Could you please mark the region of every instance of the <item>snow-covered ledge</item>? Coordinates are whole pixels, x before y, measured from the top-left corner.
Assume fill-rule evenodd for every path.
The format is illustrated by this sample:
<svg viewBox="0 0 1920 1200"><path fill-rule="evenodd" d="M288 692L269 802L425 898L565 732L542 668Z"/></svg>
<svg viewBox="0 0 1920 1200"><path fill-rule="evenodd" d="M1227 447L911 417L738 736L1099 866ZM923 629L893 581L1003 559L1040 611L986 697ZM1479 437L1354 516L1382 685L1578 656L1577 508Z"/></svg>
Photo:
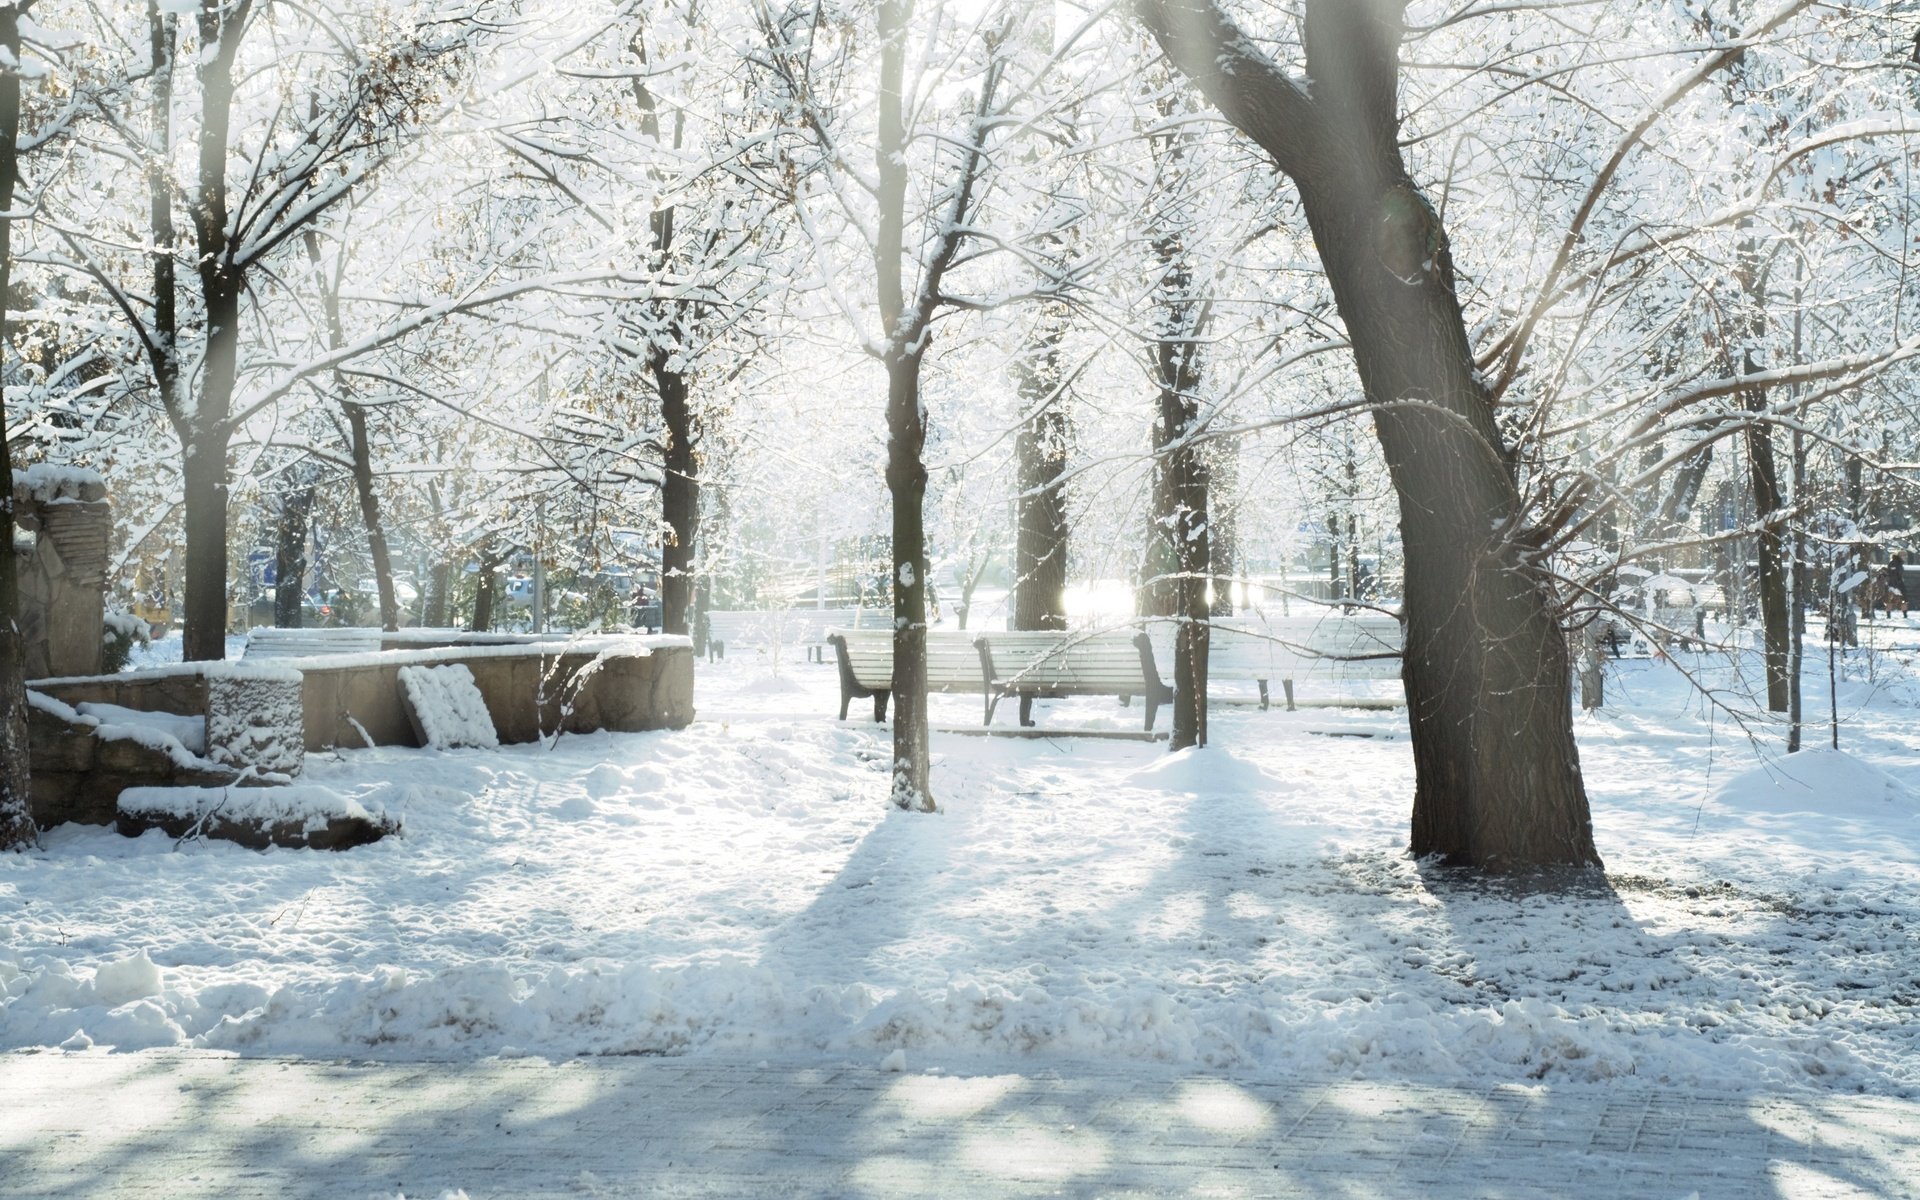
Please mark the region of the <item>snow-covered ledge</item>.
<svg viewBox="0 0 1920 1200"><path fill-rule="evenodd" d="M347 655L272 660L276 666L301 672L306 749L419 744L401 697L398 673L403 666L463 663L471 670L503 743L528 742L556 732L632 732L685 727L694 718L692 643L681 635L614 636L490 645L458 645ZM29 687L66 705L107 704L129 709L203 717L208 707L207 675L230 669L222 664L184 664L115 675L36 680Z"/></svg>

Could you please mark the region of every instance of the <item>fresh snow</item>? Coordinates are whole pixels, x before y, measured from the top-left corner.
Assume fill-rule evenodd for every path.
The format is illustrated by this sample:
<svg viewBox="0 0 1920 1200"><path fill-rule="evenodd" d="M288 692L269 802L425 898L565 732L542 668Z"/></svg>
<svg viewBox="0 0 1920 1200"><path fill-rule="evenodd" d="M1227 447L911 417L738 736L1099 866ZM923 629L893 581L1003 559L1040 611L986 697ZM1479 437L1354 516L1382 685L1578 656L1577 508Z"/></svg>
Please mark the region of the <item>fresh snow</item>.
<svg viewBox="0 0 1920 1200"><path fill-rule="evenodd" d="M1564 893L1476 882L1404 856L1412 771L1402 712L1214 710L1211 748L1169 755L1163 745L1070 739L986 739L935 734L937 816L888 810L889 733L865 720L838 721L833 665L783 663L798 692L767 687L764 663L700 666L698 723L681 732L577 736L490 751L351 750L308 757L307 781L404 821L407 835L339 854L249 849L68 825L44 833L42 852L0 857L0 1047L188 1045L252 1053L403 1059L454 1055L712 1054L966 1070L1096 1061L1454 1081L1597 1082L1624 1076L1702 1086L1839 1088L1920 1095L1920 827L1912 676L1889 655L1841 686L1842 750L1782 756L1775 728L1753 741L1681 680L1680 665L1725 688L1725 667L1683 654L1681 663L1613 663L1608 709L1576 720L1610 889ZM1139 709L1077 699L1039 704L1042 726L1134 727ZM977 722L977 697L934 696L935 726Z"/></svg>
<svg viewBox="0 0 1920 1200"><path fill-rule="evenodd" d="M216 813L227 820L269 823L298 823L311 833L340 818L379 819L360 802L325 787L306 784L266 787L136 787L123 790L116 805L121 812L172 815L199 818Z"/></svg>
<svg viewBox="0 0 1920 1200"><path fill-rule="evenodd" d="M204 755L206 751L206 719L202 716L186 716L157 711L137 710L107 703L83 702L72 707L80 716L92 718L103 726L151 731L148 736L142 738L143 744L156 745L156 739L165 739L182 747L193 755Z"/></svg>

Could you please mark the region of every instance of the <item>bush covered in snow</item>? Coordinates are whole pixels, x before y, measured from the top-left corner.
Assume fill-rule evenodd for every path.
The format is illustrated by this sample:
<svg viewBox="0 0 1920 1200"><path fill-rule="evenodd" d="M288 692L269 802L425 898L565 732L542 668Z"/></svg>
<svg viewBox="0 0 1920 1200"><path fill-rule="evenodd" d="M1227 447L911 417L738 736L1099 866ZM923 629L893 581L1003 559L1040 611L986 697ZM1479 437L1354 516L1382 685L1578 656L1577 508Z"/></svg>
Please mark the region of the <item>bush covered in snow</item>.
<svg viewBox="0 0 1920 1200"><path fill-rule="evenodd" d="M102 672L110 674L125 670L136 647L145 647L151 645L151 627L147 621L135 615L122 612L108 612L104 615L102 637L103 649Z"/></svg>

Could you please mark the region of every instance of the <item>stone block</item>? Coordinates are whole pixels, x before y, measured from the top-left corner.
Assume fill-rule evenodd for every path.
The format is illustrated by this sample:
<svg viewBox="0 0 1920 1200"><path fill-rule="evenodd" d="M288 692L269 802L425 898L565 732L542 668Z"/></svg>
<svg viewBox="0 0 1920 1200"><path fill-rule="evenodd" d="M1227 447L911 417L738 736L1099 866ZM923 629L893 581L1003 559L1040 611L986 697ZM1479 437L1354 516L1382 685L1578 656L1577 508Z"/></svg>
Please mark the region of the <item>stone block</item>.
<svg viewBox="0 0 1920 1200"><path fill-rule="evenodd" d="M207 759L241 773L290 779L298 777L304 766L305 740L303 694L304 682L299 672L281 668L250 670L231 666L207 676Z"/></svg>

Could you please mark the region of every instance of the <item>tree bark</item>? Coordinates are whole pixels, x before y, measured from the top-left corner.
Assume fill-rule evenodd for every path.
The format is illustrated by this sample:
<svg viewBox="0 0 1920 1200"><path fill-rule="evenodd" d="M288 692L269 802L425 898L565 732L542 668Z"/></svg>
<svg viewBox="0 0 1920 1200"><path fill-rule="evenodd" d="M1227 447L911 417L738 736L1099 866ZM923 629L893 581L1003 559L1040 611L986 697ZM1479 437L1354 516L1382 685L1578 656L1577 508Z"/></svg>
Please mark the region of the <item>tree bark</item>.
<svg viewBox="0 0 1920 1200"><path fill-rule="evenodd" d="M695 564L700 508L698 432L687 375L674 364L674 352L687 341L686 303L675 301L664 323L671 341L655 340L647 354L648 368L654 380L662 418L667 430L661 491L663 531L661 562L662 633L690 635L695 591ZM650 214L651 268L665 273L674 247L676 207L666 204ZM657 145L665 146L658 101L642 73L631 85L641 112L643 134ZM636 31L631 46L642 65L649 61L644 28ZM673 150L680 151L684 134L684 116L676 111L672 141Z"/></svg>
<svg viewBox="0 0 1920 1200"><path fill-rule="evenodd" d="M19 624L19 599L11 461L4 401L0 397L0 851L30 846L38 839L31 806L26 694L24 686L24 655ZM18 69L0 71L0 212L11 213L18 176L18 139L21 116L21 78ZM7 321L11 276L11 218L0 218L0 361L9 345ZM0 44L15 65L21 61L20 10L18 4L0 4Z"/></svg>
<svg viewBox="0 0 1920 1200"><path fill-rule="evenodd" d="M1407 173L1397 142L1398 43L1405 0L1306 0L1303 27L1309 87L1296 82L1257 49L1210 0L1135 0L1136 10L1175 63L1295 182L1348 335L1398 497L1406 566L1404 679L1416 773L1411 839L1414 854L1492 870L1599 863L1572 728L1572 661L1548 581L1534 564L1516 479L1487 388L1474 368L1443 224Z"/></svg>
<svg viewBox="0 0 1920 1200"><path fill-rule="evenodd" d="M1067 623L1064 604L1070 536L1065 509L1064 473L1067 465L1068 419L1062 396L1059 351L1062 329L1052 314L1044 314L1015 371L1021 406L1031 413L1016 435L1017 482L1014 605L1015 630L1065 630Z"/></svg>
<svg viewBox="0 0 1920 1200"><path fill-rule="evenodd" d="M1762 622L1763 650L1769 711L1785 713L1790 710L1791 617L1788 601L1784 538L1784 504L1770 426L1756 420L1746 425L1745 436L1750 480L1759 533L1756 539L1757 581ZM1744 395L1744 405L1751 414L1765 411L1765 392L1753 388ZM1760 369L1750 353L1745 362L1749 375Z"/></svg>
<svg viewBox="0 0 1920 1200"><path fill-rule="evenodd" d="M430 628L440 628L448 625L448 603L452 569L452 565L445 562L437 562L430 568L425 607L421 623Z"/></svg>
<svg viewBox="0 0 1920 1200"><path fill-rule="evenodd" d="M275 626L286 628L300 628L303 623L304 580L309 565L306 550L315 486L310 482L295 487L282 496L276 540Z"/></svg>
<svg viewBox="0 0 1920 1200"><path fill-rule="evenodd" d="M690 634L695 584L695 548L697 544L700 492L696 429L686 376L671 367L667 350L657 346L650 353L649 366L654 378L667 435L661 496L664 527L661 563L662 632L683 635Z"/></svg>
<svg viewBox="0 0 1920 1200"><path fill-rule="evenodd" d="M1238 553L1237 502L1239 467L1239 441L1236 436L1214 440L1207 447L1208 503L1210 551L1210 576L1213 593L1210 614L1215 617L1232 617L1236 608L1235 591L1239 573Z"/></svg>
<svg viewBox="0 0 1920 1200"><path fill-rule="evenodd" d="M1211 613L1206 594L1212 564L1209 522L1209 486L1205 446L1193 440L1199 421L1200 329L1204 319L1194 297L1192 276L1180 232L1162 222L1152 236L1159 274L1153 371L1158 383L1158 420L1155 431L1158 510L1155 529L1164 546L1159 556L1172 566L1172 577L1163 593L1171 600L1176 627L1170 752L1207 744L1207 665ZM1179 132L1167 136L1166 157L1177 160L1182 155Z"/></svg>
<svg viewBox="0 0 1920 1200"><path fill-rule="evenodd" d="M201 93L197 193L192 207L199 277L206 321L205 346L198 397L175 420L182 431L186 553L183 605L183 660L203 661L224 659L227 624L227 545L229 420L236 377L241 280L230 256L226 170L233 94L232 68L250 0L230 6L218 4L202 7L196 14L201 52L196 71Z"/></svg>
<svg viewBox="0 0 1920 1200"><path fill-rule="evenodd" d="M888 364L888 457L886 476L892 498L892 592L895 638L892 688L894 767L891 795L896 807L925 812L937 810L930 784L930 732L927 707L927 559L924 523L924 504L928 475L923 459L925 432L919 397L920 354L907 352Z"/></svg>
<svg viewBox="0 0 1920 1200"><path fill-rule="evenodd" d="M474 610L471 631L476 632L490 631L492 627L497 588L497 570L502 558L487 550L480 550L478 557L478 572L476 583Z"/></svg>

